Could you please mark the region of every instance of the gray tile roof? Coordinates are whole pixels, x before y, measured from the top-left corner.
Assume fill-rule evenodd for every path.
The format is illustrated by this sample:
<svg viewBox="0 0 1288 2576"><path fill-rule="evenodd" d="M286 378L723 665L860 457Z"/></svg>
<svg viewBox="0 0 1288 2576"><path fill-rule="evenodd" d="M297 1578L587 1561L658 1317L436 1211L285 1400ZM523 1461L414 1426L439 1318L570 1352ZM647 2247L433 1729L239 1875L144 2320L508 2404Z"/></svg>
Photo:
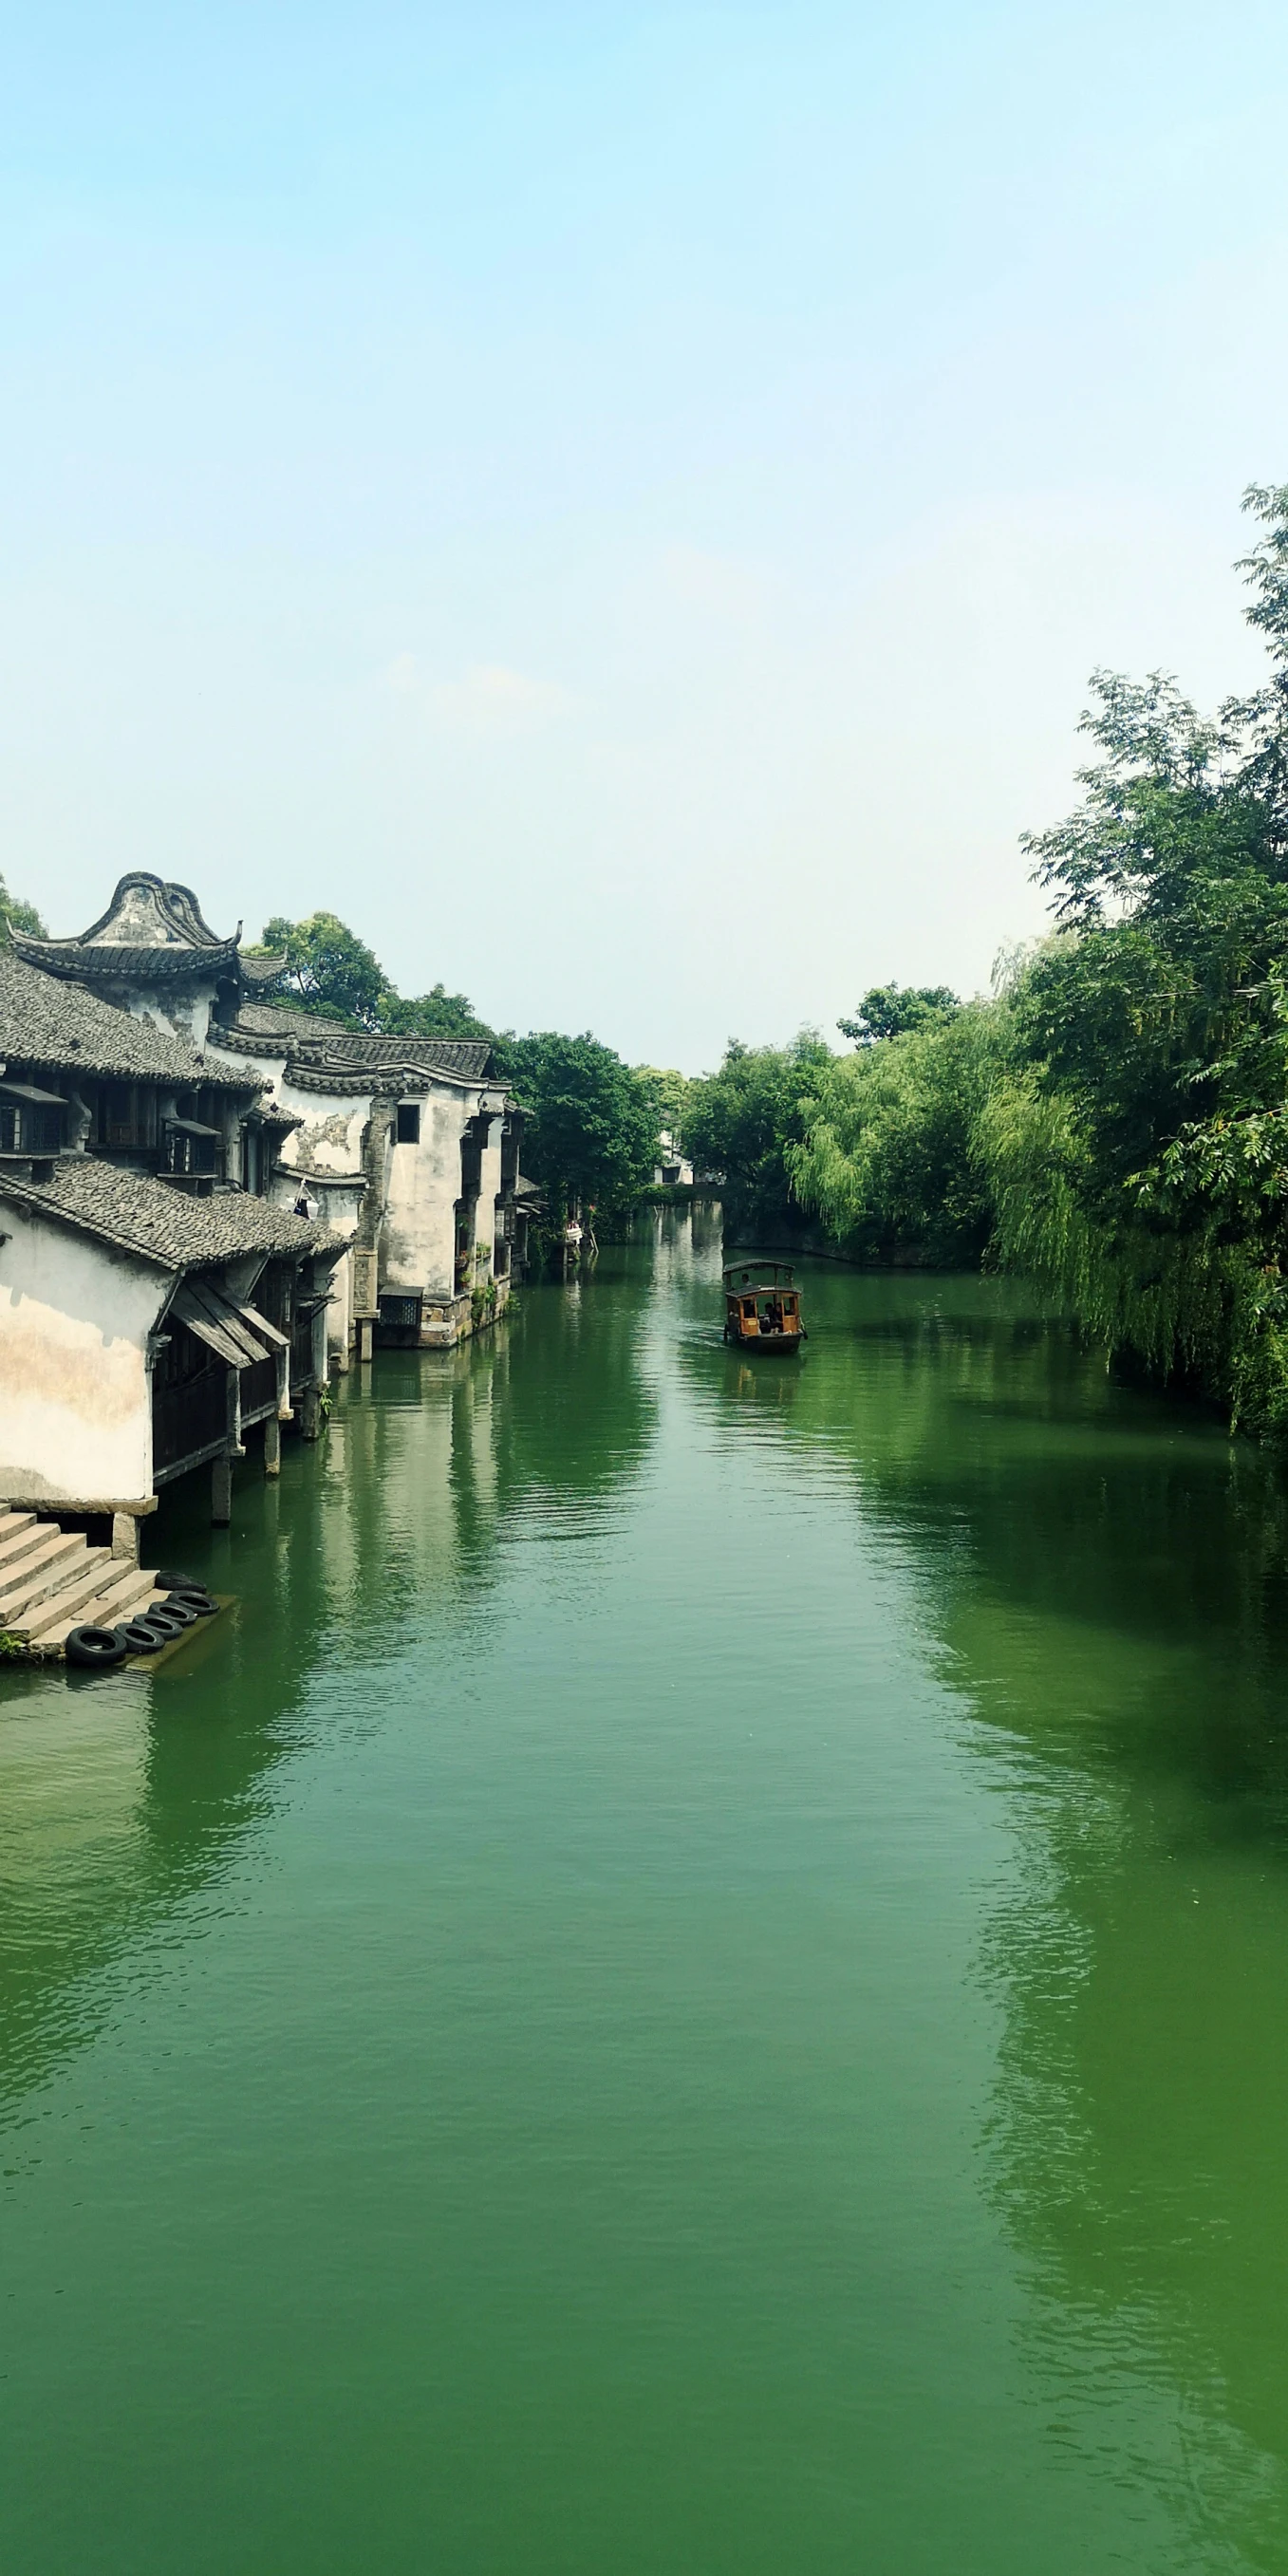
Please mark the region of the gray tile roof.
<svg viewBox="0 0 1288 2576"><path fill-rule="evenodd" d="M297 1038L303 1035L349 1035L343 1020L320 1013L308 1012L279 1003L274 1004L244 1003L238 1012L235 1024L236 1030L255 1035L289 1038Z"/></svg>
<svg viewBox="0 0 1288 2576"><path fill-rule="evenodd" d="M190 1088L204 1083L225 1089L258 1090L258 1078L199 1056L189 1043L78 985L39 971L10 950L0 947L0 1061L55 1067L68 1072L156 1080Z"/></svg>
<svg viewBox="0 0 1288 2576"><path fill-rule="evenodd" d="M107 911L75 938L51 940L9 930L16 952L27 962L54 976L107 985L229 981L238 986L260 986L280 973L285 959L268 955L242 959L239 949L241 923L230 937L221 937L205 922L195 892L178 882L167 882L147 871L132 871L119 880Z"/></svg>
<svg viewBox="0 0 1288 2576"><path fill-rule="evenodd" d="M261 986L275 982L282 971L285 958L269 953L258 954L238 949L237 962L243 984L248 987Z"/></svg>
<svg viewBox="0 0 1288 2576"><path fill-rule="evenodd" d="M376 1036L347 1033L326 1042L324 1050L309 1050L309 1059L327 1064L359 1063L382 1069L405 1065L443 1073L467 1082L481 1081L487 1074L492 1052L490 1042L454 1040L411 1034Z"/></svg>
<svg viewBox="0 0 1288 2576"><path fill-rule="evenodd" d="M240 957L234 940L217 949L160 945L154 946L43 940L17 932L12 934L14 948L25 961L54 976L115 985L124 982L149 984L213 980L220 973L236 976Z"/></svg>
<svg viewBox="0 0 1288 2576"><path fill-rule="evenodd" d="M253 1252L279 1254L339 1251L350 1237L335 1235L320 1221L309 1223L281 1206L234 1191L198 1199L165 1180L85 1155L65 1155L55 1161L50 1179L39 1182L0 1167L0 1197L171 1270L185 1270Z"/></svg>
<svg viewBox="0 0 1288 2576"><path fill-rule="evenodd" d="M425 1088L426 1082L436 1077L470 1085L486 1080L492 1052L489 1042L346 1031L307 1014L253 1005L243 1008L230 1026L211 1028L210 1043L244 1055L285 1055L288 1078L301 1088L331 1092L374 1090L387 1095Z"/></svg>

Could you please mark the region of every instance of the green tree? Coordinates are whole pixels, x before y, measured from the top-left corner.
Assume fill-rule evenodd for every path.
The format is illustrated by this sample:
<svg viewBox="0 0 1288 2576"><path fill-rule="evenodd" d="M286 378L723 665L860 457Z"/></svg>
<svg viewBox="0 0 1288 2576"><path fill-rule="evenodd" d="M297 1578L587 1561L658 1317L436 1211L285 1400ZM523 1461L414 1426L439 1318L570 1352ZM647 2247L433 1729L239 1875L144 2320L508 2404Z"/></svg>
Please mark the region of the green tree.
<svg viewBox="0 0 1288 2576"><path fill-rule="evenodd" d="M379 1025L386 1033L458 1039L493 1040L495 1032L474 1013L473 1006L463 994L449 994L441 981L424 994L416 997L402 997L391 991L382 992L378 1006Z"/></svg>
<svg viewBox="0 0 1288 2576"><path fill-rule="evenodd" d="M683 1148L685 1140L685 1125L692 1086L688 1078L676 1069L643 1065L633 1068L655 1105L658 1136L663 1132L669 1135L677 1151Z"/></svg>
<svg viewBox="0 0 1288 2576"><path fill-rule="evenodd" d="M1166 673L1138 682L1099 672L1084 727L1101 756L1079 772L1082 802L1066 821L1026 842L1058 916L1076 934L1049 946L1018 979L1013 1006L1025 1073L987 1119L998 1192L998 1251L1059 1284L1089 1327L1114 1346L1134 1349L1163 1375L1188 1374L1261 1429L1288 1427L1284 1258L1288 1164L1285 978L1288 973L1288 487L1251 487L1244 500L1263 532L1241 567L1254 593L1249 619L1268 639L1272 666L1266 686L1205 720Z"/></svg>
<svg viewBox="0 0 1288 2576"><path fill-rule="evenodd" d="M44 921L33 905L9 893L4 878L0 875L0 935L6 936L10 925L18 931L36 937L48 936Z"/></svg>
<svg viewBox="0 0 1288 2576"><path fill-rule="evenodd" d="M786 1147L786 1167L799 1202L818 1213L836 1240L855 1252L913 1255L943 1265L979 1260L993 1229L993 1201L989 1175L977 1146L977 1122L1007 1057L1009 1036L1005 1007L985 1003L927 1017L886 1039L820 1065L811 1094L799 1104L804 1134Z"/></svg>
<svg viewBox="0 0 1288 2576"><path fill-rule="evenodd" d="M859 1053L825 1072L787 1165L797 1190L840 1238L861 1244L885 1227L949 1256L988 1235L989 1258L1046 1279L1106 1346L1219 1396L1233 1417L1263 1431L1288 1431L1288 486L1252 488L1244 498L1261 534L1241 568L1253 592L1249 616L1269 645L1270 675L1263 688L1204 718L1167 673L1137 681L1099 671L1083 727L1094 748L1073 814L1025 843L1051 901L1059 932L1016 968L1001 999L894 1029L886 1002L903 1003L896 987L865 997Z"/></svg>
<svg viewBox="0 0 1288 2576"><path fill-rule="evenodd" d="M948 987L901 987L897 982L865 992L856 1017L838 1021L839 1030L862 1047L868 1047L890 1037L932 1025L952 1015L962 1007L959 999Z"/></svg>
<svg viewBox="0 0 1288 2576"><path fill-rule="evenodd" d="M264 925L263 949L286 958L278 989L282 998L310 1011L334 1013L374 1030L381 1026L381 1005L389 990L388 980L373 952L333 913L320 911L295 924L278 915Z"/></svg>
<svg viewBox="0 0 1288 2576"><path fill-rule="evenodd" d="M655 1105L646 1086L615 1052L587 1033L575 1037L544 1031L504 1042L505 1075L527 1115L523 1154L525 1171L545 1189L554 1216L578 1201L612 1212L631 1206L651 1179L657 1140Z"/></svg>
<svg viewBox="0 0 1288 2576"><path fill-rule="evenodd" d="M786 1159L788 1147L804 1134L804 1106L824 1068L832 1061L831 1051L816 1031L806 1030L788 1048L750 1047L731 1039L718 1072L692 1081L686 1113L685 1146L696 1167L722 1176L727 1225L732 1233L781 1232L792 1225L792 1187Z"/></svg>

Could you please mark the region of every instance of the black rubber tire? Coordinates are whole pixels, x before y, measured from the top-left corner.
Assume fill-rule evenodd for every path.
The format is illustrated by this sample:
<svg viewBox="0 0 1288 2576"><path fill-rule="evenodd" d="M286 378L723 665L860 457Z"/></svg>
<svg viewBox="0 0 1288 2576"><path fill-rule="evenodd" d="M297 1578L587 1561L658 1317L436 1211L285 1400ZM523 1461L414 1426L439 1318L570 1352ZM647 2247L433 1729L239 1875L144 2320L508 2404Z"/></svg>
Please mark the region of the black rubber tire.
<svg viewBox="0 0 1288 2576"><path fill-rule="evenodd" d="M219 1606L203 1586L174 1586L167 1595L167 1605L176 1604L191 1608L199 1617L212 1615Z"/></svg>
<svg viewBox="0 0 1288 2576"><path fill-rule="evenodd" d="M136 1654L144 1655L159 1652L166 1641L149 1622L143 1619L133 1619L118 1625L115 1632L127 1655Z"/></svg>
<svg viewBox="0 0 1288 2576"><path fill-rule="evenodd" d="M163 1643L169 1643L172 1639L185 1633L186 1623L174 1617L162 1607L144 1614L140 1624L148 1625Z"/></svg>
<svg viewBox="0 0 1288 2576"><path fill-rule="evenodd" d="M161 1606L166 1615L179 1621L183 1628L197 1624L199 1613L178 1594L168 1594Z"/></svg>
<svg viewBox="0 0 1288 2576"><path fill-rule="evenodd" d="M64 1651L68 1663L83 1669L110 1669L124 1660L126 1649L120 1643L115 1631L92 1624L84 1624L73 1629L66 1639Z"/></svg>
<svg viewBox="0 0 1288 2576"><path fill-rule="evenodd" d="M158 1589L174 1589L197 1588L196 1579L172 1569L163 1569L155 1572L153 1579Z"/></svg>

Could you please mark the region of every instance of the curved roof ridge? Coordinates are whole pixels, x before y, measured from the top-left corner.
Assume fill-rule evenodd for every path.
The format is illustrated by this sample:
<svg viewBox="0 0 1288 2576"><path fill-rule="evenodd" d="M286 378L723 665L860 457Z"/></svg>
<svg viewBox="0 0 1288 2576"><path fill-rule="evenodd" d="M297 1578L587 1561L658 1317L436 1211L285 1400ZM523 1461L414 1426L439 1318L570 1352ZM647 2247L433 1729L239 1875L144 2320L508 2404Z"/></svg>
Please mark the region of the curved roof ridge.
<svg viewBox="0 0 1288 2576"><path fill-rule="evenodd" d="M162 946L181 945L212 950L236 946L241 937L241 921L230 940L213 932L204 919L196 893L178 881L165 881L150 871L129 871L119 879L108 907L76 940L75 945ZM153 923L164 935L158 939L138 935Z"/></svg>

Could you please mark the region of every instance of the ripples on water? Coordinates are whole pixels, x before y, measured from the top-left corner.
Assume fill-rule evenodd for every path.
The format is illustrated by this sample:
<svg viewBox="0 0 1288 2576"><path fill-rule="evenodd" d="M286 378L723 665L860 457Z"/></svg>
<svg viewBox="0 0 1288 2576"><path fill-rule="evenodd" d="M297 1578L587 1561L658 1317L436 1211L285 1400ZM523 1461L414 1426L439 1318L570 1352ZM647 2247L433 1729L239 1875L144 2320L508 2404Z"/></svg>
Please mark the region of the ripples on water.
<svg viewBox="0 0 1288 2576"><path fill-rule="evenodd" d="M243 1470L230 1539L202 1528L196 1498L171 1502L161 1547L240 1596L236 1613L160 1674L0 1682L0 2550L26 2576L65 2571L585 2571L979 2571L979 2576L1288 2569L1284 1957L1288 1927L1284 1499L1278 1470L1193 1413L1119 1386L1022 1292L995 1282L805 1269L810 1345L801 1363L750 1363L720 1342L719 1237L701 1216L660 1220L577 1290L535 1289L500 1334L450 1359L390 1353L346 1384L325 1446L291 1453L279 1488Z"/></svg>

